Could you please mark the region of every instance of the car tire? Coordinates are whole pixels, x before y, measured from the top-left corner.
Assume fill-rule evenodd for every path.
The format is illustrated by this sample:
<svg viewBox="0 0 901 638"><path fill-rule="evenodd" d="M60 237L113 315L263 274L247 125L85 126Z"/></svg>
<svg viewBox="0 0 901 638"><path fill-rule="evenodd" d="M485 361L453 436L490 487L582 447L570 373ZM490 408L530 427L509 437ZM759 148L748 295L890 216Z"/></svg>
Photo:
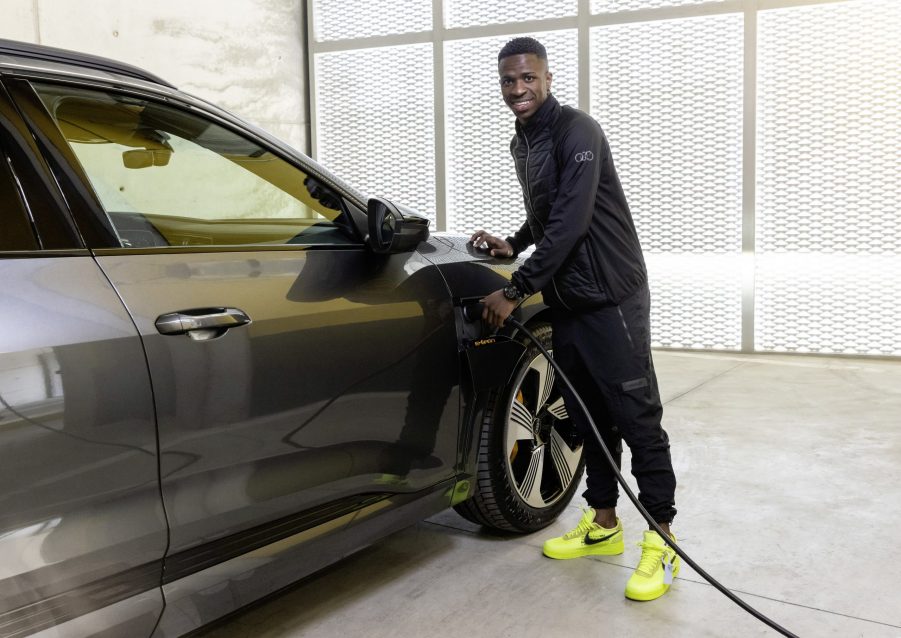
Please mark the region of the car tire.
<svg viewBox="0 0 901 638"><path fill-rule="evenodd" d="M508 387L491 391L481 429L474 492L471 498L455 506L456 511L470 521L498 531L524 533L537 531L552 523L570 501L580 482L584 468L582 442L566 413L554 372L535 344L523 336L526 350ZM550 352L552 332L551 324L541 322L528 328Z"/></svg>

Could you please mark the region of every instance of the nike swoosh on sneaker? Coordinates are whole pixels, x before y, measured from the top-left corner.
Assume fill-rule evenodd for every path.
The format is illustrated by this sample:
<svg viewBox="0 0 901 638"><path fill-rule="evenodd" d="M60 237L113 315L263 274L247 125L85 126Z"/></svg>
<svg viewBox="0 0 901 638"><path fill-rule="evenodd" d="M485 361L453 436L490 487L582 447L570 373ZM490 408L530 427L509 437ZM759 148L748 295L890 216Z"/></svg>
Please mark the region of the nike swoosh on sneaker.
<svg viewBox="0 0 901 638"><path fill-rule="evenodd" d="M600 543L606 541L614 536L619 533L618 529L617 531L597 539L590 538L590 534L587 533L584 539L584 543L587 545L592 545Z"/></svg>

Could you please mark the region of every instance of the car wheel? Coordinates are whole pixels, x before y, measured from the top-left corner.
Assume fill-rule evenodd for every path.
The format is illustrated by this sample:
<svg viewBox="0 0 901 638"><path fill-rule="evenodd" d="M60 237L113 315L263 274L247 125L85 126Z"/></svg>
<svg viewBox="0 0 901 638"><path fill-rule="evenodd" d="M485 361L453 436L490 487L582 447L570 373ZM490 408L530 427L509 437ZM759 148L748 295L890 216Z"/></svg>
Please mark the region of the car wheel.
<svg viewBox="0 0 901 638"><path fill-rule="evenodd" d="M536 346L524 338L527 349L508 387L492 392L482 425L478 456L476 486L472 498L456 506L456 510L468 520L497 530L519 532L533 532L548 526L569 503L581 479L584 463L582 441L568 417L553 369ZM550 352L552 329L549 323L539 323L529 329Z"/></svg>

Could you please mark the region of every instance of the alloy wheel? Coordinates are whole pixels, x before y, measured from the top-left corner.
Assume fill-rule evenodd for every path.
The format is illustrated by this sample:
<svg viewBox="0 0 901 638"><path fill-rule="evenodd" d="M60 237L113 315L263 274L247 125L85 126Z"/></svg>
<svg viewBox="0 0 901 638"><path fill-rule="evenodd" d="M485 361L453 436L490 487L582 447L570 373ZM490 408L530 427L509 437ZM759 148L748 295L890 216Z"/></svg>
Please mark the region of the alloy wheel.
<svg viewBox="0 0 901 638"><path fill-rule="evenodd" d="M555 383L555 372L540 352L519 374L513 388L506 416L505 447L508 471L513 484L522 500L533 508L545 508L559 500L567 491L577 474L584 445L576 435L567 413L563 399Z"/></svg>

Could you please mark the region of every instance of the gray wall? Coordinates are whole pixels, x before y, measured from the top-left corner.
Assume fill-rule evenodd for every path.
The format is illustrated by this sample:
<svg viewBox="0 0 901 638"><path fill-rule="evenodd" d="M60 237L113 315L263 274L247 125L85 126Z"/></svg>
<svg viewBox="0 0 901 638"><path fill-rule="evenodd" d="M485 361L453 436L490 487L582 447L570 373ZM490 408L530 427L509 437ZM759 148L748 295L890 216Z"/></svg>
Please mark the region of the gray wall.
<svg viewBox="0 0 901 638"><path fill-rule="evenodd" d="M0 0L0 38L36 43L110 57L144 68L168 80L183 90L213 102L264 128L306 153L309 143L306 101L306 78L304 0L159 0L141 3L125 0Z"/></svg>

